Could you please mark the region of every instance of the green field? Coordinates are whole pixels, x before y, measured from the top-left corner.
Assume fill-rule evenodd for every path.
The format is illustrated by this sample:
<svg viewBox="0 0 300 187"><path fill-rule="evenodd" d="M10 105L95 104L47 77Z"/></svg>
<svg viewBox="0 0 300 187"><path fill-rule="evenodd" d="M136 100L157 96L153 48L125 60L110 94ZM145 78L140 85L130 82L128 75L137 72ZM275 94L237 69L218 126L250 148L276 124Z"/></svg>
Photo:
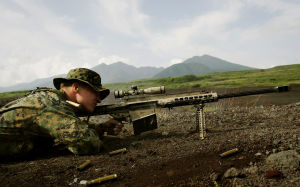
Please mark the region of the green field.
<svg viewBox="0 0 300 187"><path fill-rule="evenodd" d="M294 65L278 66L273 68L267 69L251 70L241 71L227 72L217 73L213 73L201 75L187 75L179 77L160 78L152 79L143 79L135 81L123 83L118 83L104 84L104 86L108 88L113 90L118 89L130 89L131 85L136 85L140 88L146 88L154 86L160 86L164 85L168 89L188 88L193 87L201 87L205 88L212 87L217 87L232 88L252 86L272 86L281 85L296 84L300 84L300 64L296 64Z"/></svg>
<svg viewBox="0 0 300 187"><path fill-rule="evenodd" d="M252 86L275 86L279 85L300 84L300 64L296 64L294 65L278 66L273 68L267 69L250 70L218 73L213 73L201 75L187 75L179 77L158 78L152 79L142 79L135 81L118 83L114 83L104 84L104 86L112 90L121 89L130 89L131 85L136 85L140 88L146 88L156 86L165 86L166 89L173 89L197 87L207 88L212 87L217 87L232 88ZM12 92L0 93L0 98L15 97L22 96L29 91L20 91L18 92Z"/></svg>
<svg viewBox="0 0 300 187"><path fill-rule="evenodd" d="M22 91L18 91L8 92L0 93L0 98L4 98L17 97L23 96L29 92L28 90L24 90Z"/></svg>

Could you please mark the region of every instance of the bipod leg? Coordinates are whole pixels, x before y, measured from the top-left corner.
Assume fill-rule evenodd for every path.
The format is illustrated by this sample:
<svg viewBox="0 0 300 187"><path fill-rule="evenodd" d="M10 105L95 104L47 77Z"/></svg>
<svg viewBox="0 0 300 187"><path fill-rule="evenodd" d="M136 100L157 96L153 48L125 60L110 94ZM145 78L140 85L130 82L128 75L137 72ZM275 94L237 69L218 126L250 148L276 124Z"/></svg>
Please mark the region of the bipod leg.
<svg viewBox="0 0 300 187"><path fill-rule="evenodd" d="M200 109L199 105L195 105L194 107L196 108L196 113L195 114L196 122L195 120L196 124L196 132L199 132L200 120L199 118L200 114Z"/></svg>
<svg viewBox="0 0 300 187"><path fill-rule="evenodd" d="M203 109L205 105L204 103L199 103L201 104L195 105L196 109L196 132L200 132L200 134L199 134L201 139L204 139L206 135L206 129L205 118L204 109Z"/></svg>

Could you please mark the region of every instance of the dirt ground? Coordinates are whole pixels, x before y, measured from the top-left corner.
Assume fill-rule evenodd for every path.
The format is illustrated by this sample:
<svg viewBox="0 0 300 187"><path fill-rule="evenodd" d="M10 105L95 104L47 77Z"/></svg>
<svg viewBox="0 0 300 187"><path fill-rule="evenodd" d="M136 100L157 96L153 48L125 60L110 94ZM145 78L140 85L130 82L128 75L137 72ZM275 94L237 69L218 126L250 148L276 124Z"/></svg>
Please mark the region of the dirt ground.
<svg viewBox="0 0 300 187"><path fill-rule="evenodd" d="M237 99L225 99L215 103L207 104L205 109L207 132L207 136L203 141L195 131L195 114L193 106L179 107L170 110L166 109L157 111L158 129L136 136L132 135L132 126L126 125L124 130L118 138L104 138L105 146L103 152L96 155L76 156L66 152L61 152L51 149L45 149L41 152L22 158L5 158L0 161L0 186L80 186L85 181L112 174L117 174L117 178L97 185L106 186L155 186L159 187L170 186L294 186L300 186L300 171L299 160L296 166L287 170L278 166L267 164L268 157L289 150L300 153L300 85L292 85L290 92L266 94L259 96L249 96ZM108 152L126 147L127 153L110 156ZM87 160L91 160L91 165L82 171L78 171L77 167ZM238 147L238 152L223 158L219 154ZM218 90L224 92L237 91L233 90ZM92 121L97 122L99 117L94 117Z"/></svg>

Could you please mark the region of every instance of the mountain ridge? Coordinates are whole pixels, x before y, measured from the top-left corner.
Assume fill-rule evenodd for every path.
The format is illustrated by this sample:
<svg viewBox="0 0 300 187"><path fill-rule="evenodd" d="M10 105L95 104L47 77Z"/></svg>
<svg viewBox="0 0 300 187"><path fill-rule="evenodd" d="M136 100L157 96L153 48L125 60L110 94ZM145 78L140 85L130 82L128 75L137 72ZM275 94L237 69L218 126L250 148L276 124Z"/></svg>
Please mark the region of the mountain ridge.
<svg viewBox="0 0 300 187"><path fill-rule="evenodd" d="M102 83L120 82L124 82L145 78L152 78L155 74L164 69L165 68L159 67L160 68L147 66L141 67L137 67L121 62L116 62L108 65L104 63L102 63L91 68L89 68L95 71L101 75ZM53 78L58 77L66 77L66 74L62 74L53 76L50 77L37 79L31 82L19 83L15 85L7 87L0 87L0 92L16 91L23 90L31 90L36 88L37 87L45 87L54 88L53 83Z"/></svg>
<svg viewBox="0 0 300 187"><path fill-rule="evenodd" d="M195 75L202 74L217 72L237 71L255 69L255 68L250 67L237 64L233 63L208 55L205 55L201 56L195 56L186 60L181 63L175 64L165 69L154 76L154 78L171 77L177 76L181 76L191 74Z"/></svg>
<svg viewBox="0 0 300 187"><path fill-rule="evenodd" d="M100 74L102 79L104 83L119 82L126 82L139 79L152 77L156 74L164 69L165 68L148 67L150 66L140 67L136 67L132 65L129 65L125 63L121 62L118 62L108 65L102 63L92 68L90 68Z"/></svg>
<svg viewBox="0 0 300 187"><path fill-rule="evenodd" d="M201 56L195 56L191 58L185 60L184 62L172 65L170 67L164 68L160 67L160 68L148 66L141 67L137 67L121 62L117 62L108 65L103 63L90 68L100 74L102 79L102 83L123 82L127 82L140 79L147 78L171 77L180 76L191 74L195 75L199 74L203 74L215 72L233 71L255 69L250 67L244 66L226 61L209 55L205 55ZM23 90L29 90L34 89L37 87L48 87L53 88L53 78L58 77L65 77L66 74L52 76L47 78L37 79L33 81L25 83L21 83L8 87L0 87L0 92L16 91Z"/></svg>

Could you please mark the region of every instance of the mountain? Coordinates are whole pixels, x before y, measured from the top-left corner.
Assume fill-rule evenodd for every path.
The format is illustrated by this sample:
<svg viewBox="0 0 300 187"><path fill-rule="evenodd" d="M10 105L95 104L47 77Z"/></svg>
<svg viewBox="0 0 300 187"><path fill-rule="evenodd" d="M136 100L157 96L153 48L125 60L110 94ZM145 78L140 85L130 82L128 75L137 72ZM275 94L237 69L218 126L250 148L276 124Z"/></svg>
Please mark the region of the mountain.
<svg viewBox="0 0 300 187"><path fill-rule="evenodd" d="M118 62L108 65L104 64L100 64L90 69L95 71L101 75L102 81L103 83L118 82L126 82L130 81L144 78L161 77L167 77L180 76L190 74L202 74L214 72L219 72L234 71L254 69L254 68L249 67L231 63L221 59L207 55L201 56L196 56L186 60L183 63L175 64L165 69L164 68L148 67L137 67L123 63L124 62ZM52 81L54 77L65 77L67 74L53 76L48 78L38 79L28 83L21 83L13 86L7 87L0 87L0 92L4 92L13 91L34 89L37 87L53 87Z"/></svg>
<svg viewBox="0 0 300 187"><path fill-rule="evenodd" d="M31 82L24 83L20 83L12 86L6 87L0 87L0 92L8 92L13 91L28 90L35 89L37 87L45 87L54 88L53 83L53 78L56 77L64 77L67 75L63 74L65 75L58 75L46 78L37 79Z"/></svg>
<svg viewBox="0 0 300 187"><path fill-rule="evenodd" d="M198 74L203 74L215 72L219 72L236 71L253 69L255 69L250 67L244 66L237 64L232 63L212 56L206 55L202 55L204 56L195 56L189 59L188 59L181 63L173 65L156 74L153 78L166 77L170 77L181 76L191 74L197 75Z"/></svg>
<svg viewBox="0 0 300 187"><path fill-rule="evenodd" d="M154 76L156 74L164 69L165 68L147 67L141 67L137 68L137 67L120 62L115 62L117 63L109 64L111 65L101 64L96 66L92 68L91 69L95 71L101 75L102 81L103 83L116 82L124 82L145 78L150 78ZM0 92L4 92L24 90L29 90L34 89L37 87L47 87L54 88L53 83L53 78L58 77L64 77L67 75L65 74L60 74L62 75L58 75L46 78L38 79L31 82L25 83L21 83L13 86L7 87L0 87Z"/></svg>
<svg viewBox="0 0 300 187"><path fill-rule="evenodd" d="M122 62L117 62L109 65L103 64L101 64L96 66L92 68L92 69L100 74L103 82L105 83L116 82L126 82L139 79L146 78L150 78L164 69L165 68L147 67L140 67L138 68L134 66L126 64Z"/></svg>

